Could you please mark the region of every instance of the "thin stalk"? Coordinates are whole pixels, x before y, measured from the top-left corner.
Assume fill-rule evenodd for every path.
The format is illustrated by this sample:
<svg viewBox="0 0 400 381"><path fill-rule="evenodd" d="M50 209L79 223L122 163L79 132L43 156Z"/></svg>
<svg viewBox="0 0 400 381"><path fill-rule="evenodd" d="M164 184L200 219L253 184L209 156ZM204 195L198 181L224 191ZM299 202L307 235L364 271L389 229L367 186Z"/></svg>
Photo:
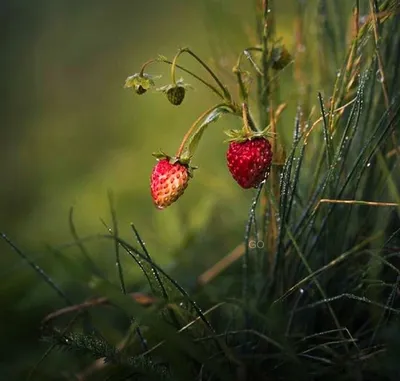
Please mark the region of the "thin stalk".
<svg viewBox="0 0 400 381"><path fill-rule="evenodd" d="M127 254L133 256L132 252L149 264L153 267L169 281L181 294L186 301L191 305L210 332L212 333L218 346L228 357L232 362L236 364L241 365L240 361L233 356L224 342L215 337L216 331L206 317L196 302L190 297L188 293L174 278L169 275L158 265L149 259L146 255L141 253L128 243L122 239L116 236L112 237L107 235L100 235L99 237L106 239L110 239L111 238L116 240L120 243L122 247L128 248Z"/></svg>
<svg viewBox="0 0 400 381"><path fill-rule="evenodd" d="M272 150L276 156L277 152L277 142L273 112L271 102L270 72L269 51L269 39L272 32L272 26L269 19L271 0L262 0L261 33L261 45L262 51L261 60L262 76L259 85L262 87L259 89L260 103L260 121L261 129L264 130L271 122L272 126L271 131L273 135L271 141ZM270 221L267 234L267 246L270 253L274 252L278 228L277 226L276 215L277 209L274 209L273 205L269 199L268 203L267 186L263 195L264 203L270 212ZM279 190L276 185L279 181L278 169L276 166L272 166L270 176L270 181L271 191L278 200L279 196ZM266 214L267 210L262 213Z"/></svg>
<svg viewBox="0 0 400 381"><path fill-rule="evenodd" d="M5 233L0 232L0 237L31 267L50 287L56 292L59 297L65 301L67 305L72 305L73 303L68 297L61 289L46 272L33 261L21 250L17 247Z"/></svg>
<svg viewBox="0 0 400 381"><path fill-rule="evenodd" d="M179 50L177 54L175 56L172 62L171 69L171 76L172 84L175 85L176 85L176 68L177 60L182 53L184 51L180 50Z"/></svg>
<svg viewBox="0 0 400 381"><path fill-rule="evenodd" d="M261 193L265 180L263 180L259 186L256 194L253 199L249 213L248 221L246 225L245 236L245 250L243 258L243 265L242 263L243 274L242 295L245 305L245 321L246 329L249 329L250 321L248 310L249 304L249 265L250 261L249 250L250 235L252 226L255 219L255 212Z"/></svg>
<svg viewBox="0 0 400 381"><path fill-rule="evenodd" d="M248 101L248 91L247 91L242 78L242 73L240 69L239 68L238 63L233 69L234 74L236 74L237 80L239 87L239 94L242 102L247 103Z"/></svg>
<svg viewBox="0 0 400 381"><path fill-rule="evenodd" d="M124 295L126 295L126 289L123 271L120 258L119 244L116 240L115 243L115 257L117 270L120 283L121 290ZM117 221L114 205L114 200L111 191L109 191L108 194L109 201L111 214L114 233L117 237L119 233ZM108 227L109 233L113 234L111 229L109 228Z"/></svg>
<svg viewBox="0 0 400 381"><path fill-rule="evenodd" d="M244 102L243 104L242 102L242 116L244 124L243 128L246 134L246 135L250 136L254 133L251 131L257 131L257 130L250 119L249 116L248 104Z"/></svg>
<svg viewBox="0 0 400 381"><path fill-rule="evenodd" d="M124 295L127 295L123 272L120 259L119 242L115 240L116 261L116 265L118 270L118 275L119 277L121 290ZM118 228L116 216L115 211L113 204L113 200L111 192L109 192L109 200L113 225L113 229L107 226L107 225L103 220L102 222L106 229L107 229L111 236L118 236ZM136 326L135 331L141 344L143 350L145 351L148 349L147 342L139 326ZM129 316L131 324L133 325L136 323L135 319L131 316Z"/></svg>
<svg viewBox="0 0 400 381"><path fill-rule="evenodd" d="M193 77L206 86L212 91L219 97L222 99L225 99L223 94L217 89L199 76L194 73L191 71L180 65L176 64L175 66ZM143 75L144 73L145 68L149 65L156 62L162 62L171 65L173 64L173 62L168 60L163 57L160 57L156 59L152 59L148 61L143 64L139 75Z"/></svg>
<svg viewBox="0 0 400 381"><path fill-rule="evenodd" d="M380 11L377 8L377 4L372 0L370 0L370 10L372 19L373 35L374 35L375 49L379 71L380 76L380 80L386 109L388 110L390 109L389 92L386 78L385 73L383 62L380 52L379 42L380 38L379 31L379 21L376 14ZM398 149L398 143L396 131L393 127L392 136L392 141L394 146L397 150L397 156L400 157L400 149Z"/></svg>
<svg viewBox="0 0 400 381"><path fill-rule="evenodd" d="M206 116L208 114L214 110L222 106L228 106L225 103L221 104L215 105L208 109L199 116L189 129L185 135L178 150L175 157L179 158L182 153L183 150L187 141L198 125Z"/></svg>
<svg viewBox="0 0 400 381"><path fill-rule="evenodd" d="M232 99L232 98L229 92L225 86L222 83L217 76L204 61L188 48L184 48L180 50L180 53L186 52L187 53L197 60L206 70L212 77L221 89L224 95L225 99L229 101L229 103Z"/></svg>
<svg viewBox="0 0 400 381"><path fill-rule="evenodd" d="M141 238L138 231L133 223L130 223L131 227L133 231L137 241L142 249L144 253L149 259L149 260L153 260L152 259L145 245L145 244ZM168 295L163 283L157 270L153 267L152 268L155 276L160 288L162 292L163 297L165 301L168 301Z"/></svg>
<svg viewBox="0 0 400 381"><path fill-rule="evenodd" d="M244 55L247 59L248 59L253 67L256 71L259 76L263 76L262 70L260 69L254 60L252 56L249 52L252 51L262 52L262 49L259 47L251 47L244 49L239 55L237 63L235 67L239 69L240 67L241 61Z"/></svg>
<svg viewBox="0 0 400 381"><path fill-rule="evenodd" d="M262 105L261 114L261 127L262 129L266 127L268 118L268 114L267 112L269 105L269 99L270 93L269 82L268 73L269 75L268 48L268 36L269 38L268 25L269 0L263 0L263 11L262 20L263 20L261 41L262 43L262 56L261 58L263 77L261 93L261 107Z"/></svg>

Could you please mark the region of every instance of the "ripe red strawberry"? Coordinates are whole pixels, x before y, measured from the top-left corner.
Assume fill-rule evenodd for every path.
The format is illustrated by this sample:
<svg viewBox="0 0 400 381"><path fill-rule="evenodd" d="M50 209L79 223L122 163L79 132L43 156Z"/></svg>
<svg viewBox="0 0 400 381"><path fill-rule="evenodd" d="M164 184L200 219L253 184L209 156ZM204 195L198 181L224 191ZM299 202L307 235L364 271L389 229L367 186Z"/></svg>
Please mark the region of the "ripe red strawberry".
<svg viewBox="0 0 400 381"><path fill-rule="evenodd" d="M233 177L241 187L246 189L258 186L265 177L267 172L268 172L272 161L272 152L270 143L265 137L256 137L250 140L240 141L231 141L226 155L229 170Z"/></svg>
<svg viewBox="0 0 400 381"><path fill-rule="evenodd" d="M167 157L163 157L154 167L151 176L151 193L154 203L158 209L163 209L167 207L177 200L184 192L188 184L189 179L191 175L188 165L180 163L179 161L172 161Z"/></svg>

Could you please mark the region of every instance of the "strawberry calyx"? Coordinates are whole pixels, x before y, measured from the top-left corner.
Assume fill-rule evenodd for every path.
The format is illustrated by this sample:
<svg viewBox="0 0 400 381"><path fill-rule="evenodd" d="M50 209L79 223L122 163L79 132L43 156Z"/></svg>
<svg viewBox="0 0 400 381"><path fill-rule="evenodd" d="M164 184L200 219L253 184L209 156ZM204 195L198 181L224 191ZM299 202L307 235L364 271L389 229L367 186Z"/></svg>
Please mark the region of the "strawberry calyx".
<svg viewBox="0 0 400 381"><path fill-rule="evenodd" d="M229 138L224 141L227 142L244 142L248 140L252 140L258 138L263 138L267 139L272 137L275 135L271 132L270 131L270 127L268 126L267 128L261 131L250 131L246 129L236 130L232 129L232 130L225 131L225 133L228 137Z"/></svg>
<svg viewBox="0 0 400 381"><path fill-rule="evenodd" d="M153 156L159 161L164 160L168 160L169 163L173 165L177 163L178 163L186 167L188 172L189 177L193 178L193 173L195 169L199 169L198 168L197 166L191 166L190 163L191 158L192 157L184 156L183 155L179 157L175 156L171 156L160 150L157 152L155 152L151 155Z"/></svg>
<svg viewBox="0 0 400 381"><path fill-rule="evenodd" d="M136 73L126 78L124 86L124 88L133 88L137 94L141 95L145 93L146 91L155 86L155 80L161 78L161 76L153 76L149 74L142 72L138 73Z"/></svg>

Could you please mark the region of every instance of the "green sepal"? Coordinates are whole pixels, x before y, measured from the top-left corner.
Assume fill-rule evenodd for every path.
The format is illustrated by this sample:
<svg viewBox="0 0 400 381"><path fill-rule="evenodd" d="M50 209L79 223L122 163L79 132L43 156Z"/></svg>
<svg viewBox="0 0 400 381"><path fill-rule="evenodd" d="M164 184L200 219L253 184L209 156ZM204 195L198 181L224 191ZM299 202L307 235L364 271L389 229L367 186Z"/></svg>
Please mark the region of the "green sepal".
<svg viewBox="0 0 400 381"><path fill-rule="evenodd" d="M160 150L157 152L153 152L152 155L153 156L158 160L166 159L170 160L172 158L164 152Z"/></svg>
<svg viewBox="0 0 400 381"><path fill-rule="evenodd" d="M130 76L126 78L124 86L124 88L134 88L135 90L138 94L142 94L148 90L149 89L155 86L155 84L154 80L157 79L161 78L161 76L153 76L149 74L145 73L134 73L136 74Z"/></svg>
<svg viewBox="0 0 400 381"><path fill-rule="evenodd" d="M194 170L198 169L198 167L196 166L188 166L190 165L187 166L188 170L188 176L191 178L193 178L194 174Z"/></svg>
<svg viewBox="0 0 400 381"><path fill-rule="evenodd" d="M259 132L252 131L249 133L242 129L240 130L232 130L224 131L224 133L229 137L223 142L242 142L253 139L262 137L266 139L267 139L274 136L274 134L269 131L271 126L267 126L263 131L257 131Z"/></svg>
<svg viewBox="0 0 400 381"><path fill-rule="evenodd" d="M174 84L170 84L157 88L156 87L156 91L164 93L166 93L170 90L176 87L182 87L186 90L187 89L193 89L193 86L189 84L184 82L183 78L181 78Z"/></svg>
<svg viewBox="0 0 400 381"><path fill-rule="evenodd" d="M158 161L166 159L172 164L179 163L187 167L189 177L193 177L193 173L195 169L199 169L198 168L197 166L191 166L190 163L191 157L186 157L182 156L178 157L174 157L167 155L164 151L160 150L157 152L152 153L152 157L153 155Z"/></svg>

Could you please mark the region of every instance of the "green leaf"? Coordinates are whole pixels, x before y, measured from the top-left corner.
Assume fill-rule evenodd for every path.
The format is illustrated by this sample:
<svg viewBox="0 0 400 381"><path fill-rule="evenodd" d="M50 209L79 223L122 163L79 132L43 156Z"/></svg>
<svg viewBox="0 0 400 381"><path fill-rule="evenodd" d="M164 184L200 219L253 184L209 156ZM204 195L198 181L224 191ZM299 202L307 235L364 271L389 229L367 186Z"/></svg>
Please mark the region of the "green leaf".
<svg viewBox="0 0 400 381"><path fill-rule="evenodd" d="M232 112L231 108L225 105L220 105L222 106L217 107L212 111L208 115L202 123L198 127L189 140L187 145L181 156L183 158L188 158L192 156L197 147L206 128L210 124L216 121L224 114Z"/></svg>

